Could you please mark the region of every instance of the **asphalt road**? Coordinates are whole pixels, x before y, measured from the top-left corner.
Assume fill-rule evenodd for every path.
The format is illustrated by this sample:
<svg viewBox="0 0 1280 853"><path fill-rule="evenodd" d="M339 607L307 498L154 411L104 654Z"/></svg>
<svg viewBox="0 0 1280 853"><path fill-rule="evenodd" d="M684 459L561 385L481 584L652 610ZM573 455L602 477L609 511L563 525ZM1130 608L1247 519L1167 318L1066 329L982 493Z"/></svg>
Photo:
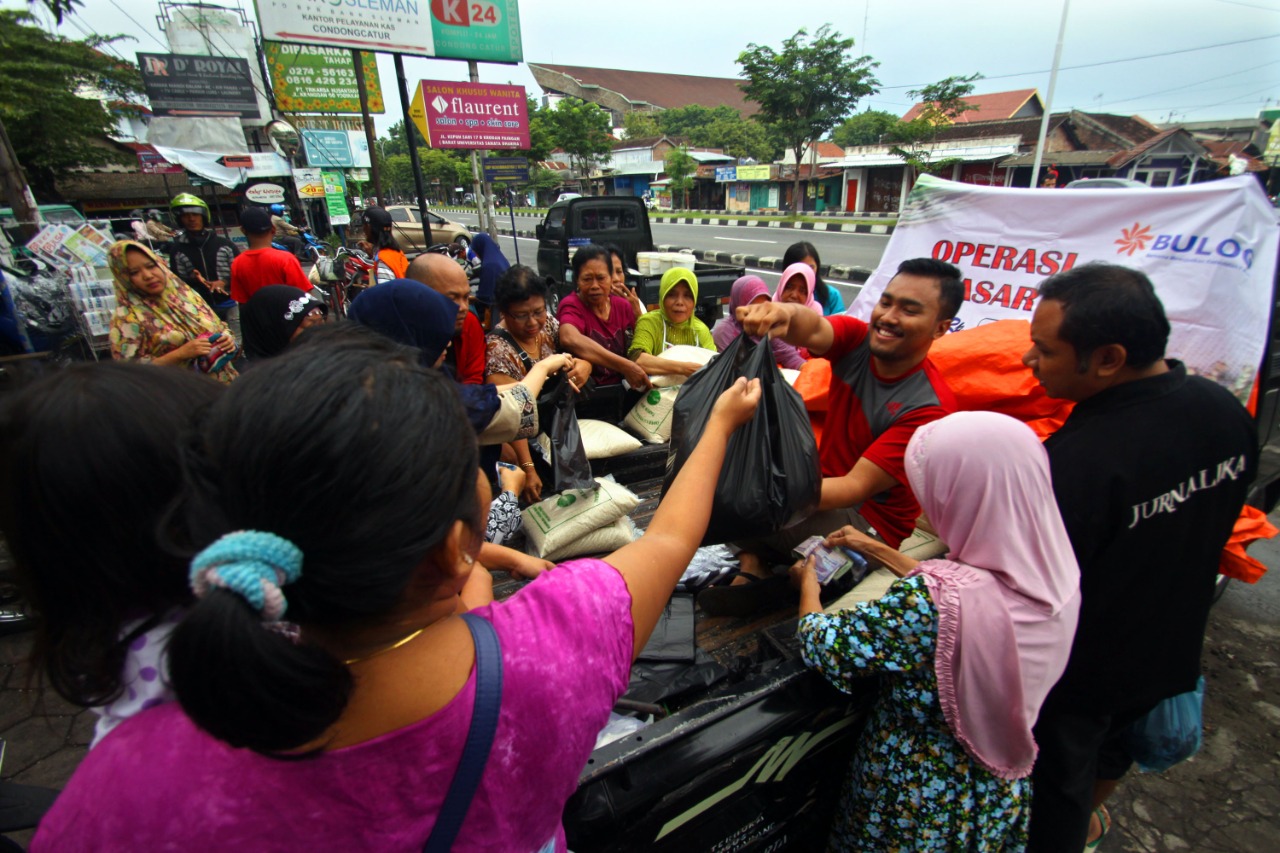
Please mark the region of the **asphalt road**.
<svg viewBox="0 0 1280 853"><path fill-rule="evenodd" d="M530 238L518 238L519 261L530 266L536 266L537 240ZM861 288L860 284L831 280L829 284L836 287L840 292L846 306L850 305ZM780 274L772 270L748 267L748 273L758 275L769 287L772 292L777 286ZM498 243L506 258L512 263L516 263L516 256L512 238L507 236L499 236ZM707 247L692 244L691 248L703 249ZM720 249L720 251L740 251Z"/></svg>
<svg viewBox="0 0 1280 853"><path fill-rule="evenodd" d="M791 243L801 240L810 241L818 251L824 264L852 265L873 269L879 262L889 239L889 235L875 235L738 226L720 226L653 223L651 227L655 243L685 246L701 251L718 251L766 257L781 257ZM452 211L440 211L446 218L473 228L478 227L477 214ZM536 240L520 238L521 259L527 263L535 257ZM841 292L847 306L860 289L860 285L833 282ZM778 274L769 270L751 269L772 288L777 284ZM532 230L539 219L516 215L517 229ZM515 261L509 237L502 237L499 243L509 260ZM500 216L501 227L510 227L510 217Z"/></svg>

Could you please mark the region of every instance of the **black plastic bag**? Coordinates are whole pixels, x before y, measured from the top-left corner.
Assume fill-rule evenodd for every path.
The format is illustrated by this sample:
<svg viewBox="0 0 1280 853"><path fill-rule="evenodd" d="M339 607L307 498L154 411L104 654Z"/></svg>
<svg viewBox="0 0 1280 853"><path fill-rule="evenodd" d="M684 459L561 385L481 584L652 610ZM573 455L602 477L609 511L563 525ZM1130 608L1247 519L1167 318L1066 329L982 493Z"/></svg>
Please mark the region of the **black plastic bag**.
<svg viewBox="0 0 1280 853"><path fill-rule="evenodd" d="M811 515L818 507L821 479L816 442L802 398L782 377L767 340L758 345L742 334L715 359L683 384L676 402L664 494L701 437L717 398L740 377L761 380L762 400L753 418L734 433L728 444L725 461L714 492L710 522L702 545L761 538Z"/></svg>
<svg viewBox="0 0 1280 853"><path fill-rule="evenodd" d="M541 425L551 444L550 477L544 490L546 494L562 492L567 489L595 489L596 485L581 437L574 405L577 395L568 380L560 377L553 388L539 397L538 404Z"/></svg>

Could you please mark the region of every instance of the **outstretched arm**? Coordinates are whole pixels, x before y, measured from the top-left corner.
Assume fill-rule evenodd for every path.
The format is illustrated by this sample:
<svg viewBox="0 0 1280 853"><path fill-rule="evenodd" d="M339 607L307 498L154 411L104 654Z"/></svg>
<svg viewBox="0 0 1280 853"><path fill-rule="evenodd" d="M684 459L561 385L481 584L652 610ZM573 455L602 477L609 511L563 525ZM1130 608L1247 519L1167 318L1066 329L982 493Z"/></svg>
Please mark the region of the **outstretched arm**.
<svg viewBox="0 0 1280 853"><path fill-rule="evenodd" d="M827 319L807 307L782 303L762 303L738 308L736 314L744 329L750 335L780 338L793 345L807 348L814 355L821 356L831 349L834 342L834 329Z"/></svg>

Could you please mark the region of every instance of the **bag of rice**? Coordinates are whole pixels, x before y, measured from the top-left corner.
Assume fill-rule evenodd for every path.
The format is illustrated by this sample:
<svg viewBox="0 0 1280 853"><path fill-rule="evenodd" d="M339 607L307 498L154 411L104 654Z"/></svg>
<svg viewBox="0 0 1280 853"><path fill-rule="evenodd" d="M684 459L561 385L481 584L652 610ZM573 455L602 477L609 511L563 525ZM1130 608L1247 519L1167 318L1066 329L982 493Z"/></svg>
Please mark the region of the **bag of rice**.
<svg viewBox="0 0 1280 853"><path fill-rule="evenodd" d="M665 388L653 388L638 401L623 421L623 425L629 428L647 442L655 444L667 443L670 439L673 422L674 404L680 387L667 387Z"/></svg>
<svg viewBox="0 0 1280 853"><path fill-rule="evenodd" d="M675 345L668 348L661 354L661 358L672 361L691 362L705 366L717 353L713 350L691 345ZM651 377L651 384L655 387L668 387L682 385L688 377L677 374L663 375Z"/></svg>
<svg viewBox="0 0 1280 853"><path fill-rule="evenodd" d="M578 556L593 554L605 554L613 552L634 540L641 534L629 517L624 516L613 523L582 536L558 550L545 554L543 558L557 563Z"/></svg>
<svg viewBox="0 0 1280 853"><path fill-rule="evenodd" d="M618 427L604 421L589 419L581 419L578 423L582 441L588 460L604 459L620 455L642 447L642 442Z"/></svg>
<svg viewBox="0 0 1280 853"><path fill-rule="evenodd" d="M616 521L638 506L639 498L611 477L596 478L598 488L591 490L572 489L545 499L525 509L522 514L524 530L535 554L540 557L564 549L581 537Z"/></svg>

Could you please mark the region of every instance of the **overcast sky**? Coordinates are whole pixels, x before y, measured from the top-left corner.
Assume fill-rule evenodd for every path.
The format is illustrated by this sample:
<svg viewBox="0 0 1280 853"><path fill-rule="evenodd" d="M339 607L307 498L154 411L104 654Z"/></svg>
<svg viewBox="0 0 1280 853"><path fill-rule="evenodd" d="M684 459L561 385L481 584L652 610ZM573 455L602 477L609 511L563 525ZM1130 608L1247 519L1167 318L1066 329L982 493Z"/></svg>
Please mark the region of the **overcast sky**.
<svg viewBox="0 0 1280 853"><path fill-rule="evenodd" d="M856 41L855 52L874 57L882 90L858 106L902 114L911 105L907 90L952 75L982 73L978 93L1036 87L1045 99L1062 9L1058 0L970 0L846 0L767 2L756 0L645 0L641 2L584 3L561 0L520 0L525 60L538 62L736 78L736 57L750 42L775 46L802 26L812 31L825 23ZM1057 88L1051 108L1141 115L1154 122L1254 117L1262 107L1280 105L1280 0L1071 0ZM164 38L156 25L158 0L85 0L84 7L60 31L69 37L83 37L82 29L101 34L124 33L137 40L116 45L122 55L163 51ZM410 87L419 79L466 80L465 62L406 58ZM524 85L531 94L542 94L526 66L480 64L481 81ZM378 57L389 113L377 119L379 133L400 116L391 57ZM220 0L223 6L252 9L252 0ZM26 5L17 0L0 0L0 8Z"/></svg>

